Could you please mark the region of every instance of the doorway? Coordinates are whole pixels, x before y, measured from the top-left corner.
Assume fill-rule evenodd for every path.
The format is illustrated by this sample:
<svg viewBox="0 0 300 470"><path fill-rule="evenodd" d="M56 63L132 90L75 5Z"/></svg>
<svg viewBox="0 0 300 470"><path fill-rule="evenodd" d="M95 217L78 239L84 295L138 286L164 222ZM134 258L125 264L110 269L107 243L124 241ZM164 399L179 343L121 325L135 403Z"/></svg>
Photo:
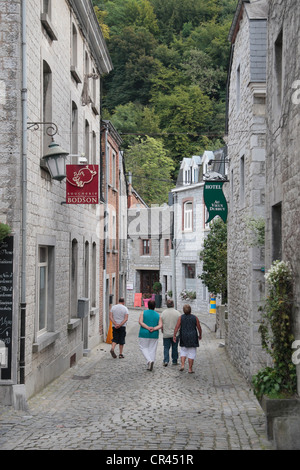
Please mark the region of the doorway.
<svg viewBox="0 0 300 470"><path fill-rule="evenodd" d="M140 273L140 292L143 294L152 294L153 292L152 288L154 283L159 281L159 271L153 271L141 270Z"/></svg>

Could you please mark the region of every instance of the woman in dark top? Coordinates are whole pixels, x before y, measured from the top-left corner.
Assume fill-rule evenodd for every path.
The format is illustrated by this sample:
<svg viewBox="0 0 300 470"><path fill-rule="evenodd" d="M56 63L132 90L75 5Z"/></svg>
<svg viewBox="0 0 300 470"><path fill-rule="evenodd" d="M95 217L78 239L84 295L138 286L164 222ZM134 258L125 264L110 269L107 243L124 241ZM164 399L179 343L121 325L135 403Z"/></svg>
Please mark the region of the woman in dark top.
<svg viewBox="0 0 300 470"><path fill-rule="evenodd" d="M181 366L180 371L183 371L186 359L188 358L189 369L188 373L194 373L192 369L193 367L194 360L196 356L196 348L199 347L199 341L202 337L202 331L199 320L195 315L191 314L191 309L190 305L186 304L183 308L184 315L179 318L174 331L173 341L176 341L176 335L178 330L180 329L180 348Z"/></svg>

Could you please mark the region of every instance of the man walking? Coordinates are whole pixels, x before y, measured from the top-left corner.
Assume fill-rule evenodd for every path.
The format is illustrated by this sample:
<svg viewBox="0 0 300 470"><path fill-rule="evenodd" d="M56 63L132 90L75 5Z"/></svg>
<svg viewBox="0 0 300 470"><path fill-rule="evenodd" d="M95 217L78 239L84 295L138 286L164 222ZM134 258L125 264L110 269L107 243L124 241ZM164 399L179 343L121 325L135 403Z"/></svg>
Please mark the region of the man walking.
<svg viewBox="0 0 300 470"><path fill-rule="evenodd" d="M112 323L113 337L112 342L112 346L110 352L113 358L116 358L117 356L115 352L115 348L118 343L119 347L119 358L124 358L123 353L123 348L125 343L126 331L126 327L128 319L128 310L124 303L124 298L120 298L118 304L113 306L111 309L109 317Z"/></svg>
<svg viewBox="0 0 300 470"><path fill-rule="evenodd" d="M168 366L169 360L169 356L170 348L172 348L172 364L177 366L178 354L178 349L179 335L178 335L175 343L173 340L174 330L177 323L179 316L180 318L180 313L174 308L174 304L173 300L167 300L167 309L162 312L161 317L163 326L162 330L163 334L164 356L164 362L163 364L165 367Z"/></svg>

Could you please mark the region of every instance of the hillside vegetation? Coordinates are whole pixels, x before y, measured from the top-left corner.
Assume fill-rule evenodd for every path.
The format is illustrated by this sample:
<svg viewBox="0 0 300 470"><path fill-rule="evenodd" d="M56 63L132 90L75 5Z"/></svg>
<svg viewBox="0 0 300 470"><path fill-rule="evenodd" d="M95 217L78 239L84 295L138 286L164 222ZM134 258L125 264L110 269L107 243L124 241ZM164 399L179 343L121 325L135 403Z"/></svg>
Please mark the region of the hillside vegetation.
<svg viewBox="0 0 300 470"><path fill-rule="evenodd" d="M238 0L94 0L95 10L109 49L114 69L103 81L103 117L111 121L123 138L124 142L126 169L134 174L133 184L135 188L148 203L160 204L167 201L168 192L174 184L180 161L185 157L202 154L204 150L212 150L222 147L225 123L226 92L227 72L230 49L228 34Z"/></svg>

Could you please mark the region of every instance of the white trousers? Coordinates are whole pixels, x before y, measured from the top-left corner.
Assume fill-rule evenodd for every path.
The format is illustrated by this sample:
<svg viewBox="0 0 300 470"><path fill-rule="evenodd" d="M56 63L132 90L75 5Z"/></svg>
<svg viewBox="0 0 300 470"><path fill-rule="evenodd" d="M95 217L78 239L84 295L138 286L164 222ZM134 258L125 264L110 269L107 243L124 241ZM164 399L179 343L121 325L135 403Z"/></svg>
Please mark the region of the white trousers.
<svg viewBox="0 0 300 470"><path fill-rule="evenodd" d="M139 338L139 347L147 362L154 362L155 360L158 343L158 339Z"/></svg>
<svg viewBox="0 0 300 470"><path fill-rule="evenodd" d="M180 353L180 357L187 357L188 359L192 359L194 360L196 356L196 347L191 348L191 347L189 348L181 346Z"/></svg>

